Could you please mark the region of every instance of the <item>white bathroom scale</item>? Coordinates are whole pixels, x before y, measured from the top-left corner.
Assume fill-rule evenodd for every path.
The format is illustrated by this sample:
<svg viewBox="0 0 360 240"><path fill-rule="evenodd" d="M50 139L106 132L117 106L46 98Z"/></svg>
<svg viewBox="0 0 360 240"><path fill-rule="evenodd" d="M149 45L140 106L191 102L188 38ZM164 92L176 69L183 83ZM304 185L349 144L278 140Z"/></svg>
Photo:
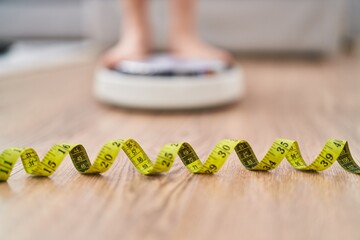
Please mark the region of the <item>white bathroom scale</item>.
<svg viewBox="0 0 360 240"><path fill-rule="evenodd" d="M96 74L94 87L95 95L99 100L111 104L130 108L167 110L188 109L205 108L219 106L231 103L237 101L243 96L245 91L243 75L239 67L225 64L221 61L213 60L191 60L178 58L168 55L154 55L146 59L142 60L123 61L111 69L101 67L97 70Z"/></svg>

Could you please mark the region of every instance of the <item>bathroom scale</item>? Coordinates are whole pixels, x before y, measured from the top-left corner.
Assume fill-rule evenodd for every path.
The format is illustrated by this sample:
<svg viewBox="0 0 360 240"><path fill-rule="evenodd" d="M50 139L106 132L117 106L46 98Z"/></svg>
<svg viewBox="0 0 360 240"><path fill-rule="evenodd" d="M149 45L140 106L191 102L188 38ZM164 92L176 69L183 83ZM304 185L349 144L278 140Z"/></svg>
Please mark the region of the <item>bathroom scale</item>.
<svg viewBox="0 0 360 240"><path fill-rule="evenodd" d="M190 59L185 59L165 54L157 54L141 60L124 60L112 68L99 67L96 72L94 88L95 95L100 101L114 105L131 108L168 110L187 109L206 108L219 106L235 102L242 98L245 92L244 78L241 70L238 66L227 64L218 60Z"/></svg>

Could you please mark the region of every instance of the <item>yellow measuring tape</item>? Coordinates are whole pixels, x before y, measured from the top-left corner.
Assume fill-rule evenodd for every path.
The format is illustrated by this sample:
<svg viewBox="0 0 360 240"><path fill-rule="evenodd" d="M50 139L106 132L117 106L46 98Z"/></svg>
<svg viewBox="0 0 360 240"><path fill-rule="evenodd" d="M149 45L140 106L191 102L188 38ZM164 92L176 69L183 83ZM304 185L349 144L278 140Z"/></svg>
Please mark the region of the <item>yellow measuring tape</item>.
<svg viewBox="0 0 360 240"><path fill-rule="evenodd" d="M103 146L93 164L89 159L85 149L81 144L57 144L53 146L41 161L33 148L9 148L3 151L0 156L0 181L6 181L9 177L14 166L18 158L20 157L25 170L28 174L39 176L51 176L59 166L68 153L77 171L84 174L97 174L106 172L113 164L121 148L139 172L145 175L160 173L169 171L173 164L177 154L183 163L190 172L195 173L215 173L221 168L232 151L235 151L242 164L249 170L267 171L276 168L285 157L296 170L309 171L321 171L327 169L337 160L340 165L346 170L352 173L360 174L360 168L353 159L350 153L347 141L333 139L329 139L316 159L309 166L302 158L298 144L296 141L284 139L276 139L262 160L259 162L256 157L249 144L243 140L232 140L228 139L222 140L215 146L205 163L203 164L189 143L184 142L173 144L168 144L163 146L154 163L152 162L144 151L136 141L132 139L126 140L116 140L110 141Z"/></svg>

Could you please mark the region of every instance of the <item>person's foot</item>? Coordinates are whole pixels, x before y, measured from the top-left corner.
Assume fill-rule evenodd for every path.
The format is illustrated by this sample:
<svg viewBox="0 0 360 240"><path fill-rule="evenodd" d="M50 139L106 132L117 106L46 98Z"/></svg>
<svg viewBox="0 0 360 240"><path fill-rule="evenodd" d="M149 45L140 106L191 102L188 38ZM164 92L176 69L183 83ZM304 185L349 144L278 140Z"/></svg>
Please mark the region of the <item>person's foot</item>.
<svg viewBox="0 0 360 240"><path fill-rule="evenodd" d="M102 59L103 65L108 68L111 68L115 66L123 60L130 60L143 59L147 57L149 53L149 39L145 39L144 37L134 36L125 36L121 41L105 53Z"/></svg>
<svg viewBox="0 0 360 240"><path fill-rule="evenodd" d="M170 42L169 47L170 45L170 52L174 55L178 57L192 59L220 60L230 64L234 63L234 59L231 54L221 49L211 46L208 44L195 37L186 37L182 38L178 38Z"/></svg>

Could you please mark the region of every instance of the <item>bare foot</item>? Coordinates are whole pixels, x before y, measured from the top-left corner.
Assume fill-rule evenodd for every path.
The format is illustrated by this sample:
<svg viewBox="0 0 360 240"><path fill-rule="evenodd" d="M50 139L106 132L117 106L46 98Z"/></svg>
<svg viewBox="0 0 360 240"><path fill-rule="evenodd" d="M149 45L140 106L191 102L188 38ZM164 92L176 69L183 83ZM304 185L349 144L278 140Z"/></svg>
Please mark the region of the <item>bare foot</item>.
<svg viewBox="0 0 360 240"><path fill-rule="evenodd" d="M127 36L123 39L116 45L109 50L105 54L102 60L103 65L107 67L107 68L111 68L117 65L120 61L125 60L129 60L142 59L147 57L149 52L149 40L144 38L135 36L135 37Z"/></svg>
<svg viewBox="0 0 360 240"><path fill-rule="evenodd" d="M203 59L220 60L230 64L234 63L234 59L231 54L221 49L212 46L202 41L196 37L186 37L184 38L179 38L170 42L170 51L176 56L184 58L197 59Z"/></svg>

